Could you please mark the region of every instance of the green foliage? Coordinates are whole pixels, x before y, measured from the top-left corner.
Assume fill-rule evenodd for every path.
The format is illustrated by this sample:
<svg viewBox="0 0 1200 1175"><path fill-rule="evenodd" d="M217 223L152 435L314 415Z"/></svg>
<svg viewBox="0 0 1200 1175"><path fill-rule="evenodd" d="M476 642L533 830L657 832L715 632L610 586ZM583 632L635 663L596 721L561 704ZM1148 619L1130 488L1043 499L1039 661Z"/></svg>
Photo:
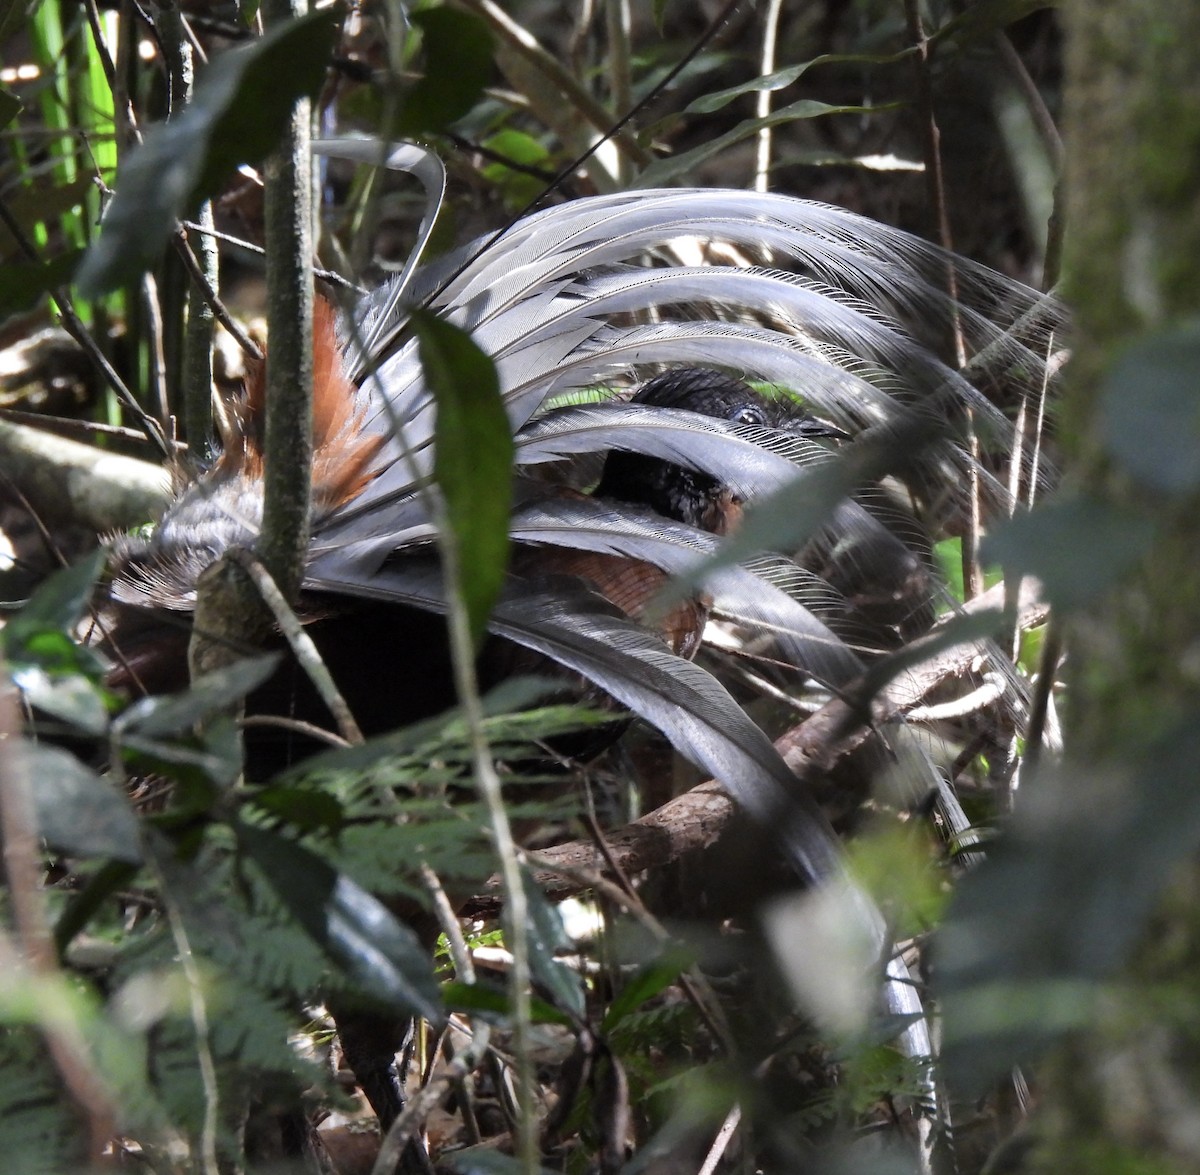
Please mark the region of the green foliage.
<svg viewBox="0 0 1200 1175"><path fill-rule="evenodd" d="M84 1157L73 1109L62 1099L58 1077L40 1039L34 1031L25 1027L0 1027L0 1147L6 1156L6 1167L16 1175L56 1175L78 1168Z"/></svg>
<svg viewBox="0 0 1200 1175"><path fill-rule="evenodd" d="M489 31L481 19L471 13L440 7L423 9L412 14L412 23L420 33L425 60L422 76L404 92L402 109L396 131L399 137L414 137L442 131L471 110L491 75L493 47Z"/></svg>
<svg viewBox="0 0 1200 1175"><path fill-rule="evenodd" d="M275 28L254 43L223 55L206 73L190 105L169 123L156 129L122 167L117 192L105 218L104 230L77 275L78 287L90 297L134 279L157 262L179 218L191 212L203 200L215 194L240 163L258 162L275 144L298 96L314 94L325 76L338 9L328 7Z"/></svg>
<svg viewBox="0 0 1200 1175"><path fill-rule="evenodd" d="M150 1165L173 1172L168 1143L194 1143L204 1112L195 1024L167 913L183 924L198 961L223 1099L236 1107L255 1089L296 1105L305 1086L328 1098L328 1073L287 1046L288 1036L313 1033L307 1008L329 990L366 992L438 1015L431 964L391 911L425 905L418 866L429 865L455 893L469 892L494 870L483 810L470 792L470 754L460 714L306 761L274 780L243 781L237 727L224 713L272 668L247 661L178 695L119 710L93 654L73 639L96 567L57 580L3 630L7 660L42 729L67 730L93 764L115 749L110 777L48 745L26 749L40 831L56 854L55 937L100 1067ZM417 133L446 151L459 192L438 227L450 236L454 212L489 224L542 195L542 180L599 138L593 106L619 117L613 50L606 36L581 37L551 61L570 71L579 89L564 92L546 64L457 8L429 4L413 14L412 79L327 73L336 10L326 10L242 48L218 53L192 105L159 128L156 89L164 61L129 65L129 96L148 141L122 159L114 201L80 281L88 294L155 273L167 347L142 318L142 296L112 300L127 347L135 357L129 382L143 388L164 349L172 385L171 340L182 333L182 276L158 262L177 220L203 196L233 196L232 167L265 154L294 98L325 83L341 124L376 133ZM1091 1012L1103 972L1140 931L1169 866L1196 846L1195 816L1179 747L1193 752L1183 719L1120 770L1138 798L1100 816L1088 767L1068 769L1063 810L1020 817L991 864L966 880L940 954L955 1077L970 1085ZM566 181L607 190L625 183L749 182L748 139L773 131L772 181L832 199L846 198L847 162L861 162L885 143L912 164L910 61L894 15L861 6L820 33L845 52L823 53L801 19L783 33L780 62L802 61L762 78L737 43L700 54L659 103L632 123L643 132L607 145ZM113 99L83 19L64 27L68 6L42 0L30 31L49 84L0 100L17 176L4 198L38 250L37 262L0 255L0 315L25 310L69 278L99 219L95 178L113 183L117 140ZM531 887L533 962L546 999L535 1007L539 1021L602 1033L666 1144L742 1102L752 1118L761 1079L702 1064L715 1045L677 984L684 960L668 954L616 986L566 970L559 957L566 946L555 910ZM461 582L477 639L499 586L505 558L509 435L490 367L467 337L420 315L414 325L439 396L438 477L462 560ZM1195 487L1194 339L1182 330L1132 353L1113 375L1101 434L1107 455L1145 489L1163 494ZM1052 504L992 539L997 560L1041 575L1054 602L1071 606L1117 587L1143 556L1152 519L1080 498ZM38 1035L46 1018L31 999L0 1004L0 1142L9 1170L79 1170L77 1125ZM854 461L832 461L749 517L744 549L805 541L846 493L901 466L926 440L903 436ZM922 933L939 921L950 882L924 837L899 826L864 837L852 867L907 931ZM512 766L511 818L531 823L567 822L575 798L532 784L538 743L607 719L552 705L519 714L512 698L494 700L484 727L496 757ZM838 1086L808 1090L787 1126L799 1138L870 1122L874 1103L923 1091L917 1066L872 1039L840 1060ZM407 240L410 203L396 185L358 179L324 246L372 264L392 260L366 230ZM986 76L970 54L1034 6L1023 0L995 0L929 29L945 76L965 67L972 87ZM648 93L691 45L691 13L655 0L657 31L628 46L632 100ZM992 634L994 616L953 628L936 644L887 662L868 682L867 694L943 646ZM445 1004L503 1027L507 1005L493 989L455 987ZM853 187L849 199L900 213L913 190L890 174L875 194ZM961 600L961 539L935 536L954 598ZM167 799L129 802L125 774L160 774ZM805 87L765 118L746 116L759 91ZM473 1155L461 1169L511 1169L510 1159ZM113 953L100 967L80 961L98 941ZM516 165L474 158L473 140ZM238 6L246 29L253 24L253 3ZM18 27L0 16L0 40ZM505 5L518 23L531 9ZM1138 851L1122 857L1130 828Z"/></svg>
<svg viewBox="0 0 1200 1175"><path fill-rule="evenodd" d="M513 443L493 364L463 331L427 312L414 313L411 322L419 340L422 366L437 403L437 429L435 439L435 476L442 495L456 551L457 585L466 607L471 634L476 647L480 645L507 566Z"/></svg>

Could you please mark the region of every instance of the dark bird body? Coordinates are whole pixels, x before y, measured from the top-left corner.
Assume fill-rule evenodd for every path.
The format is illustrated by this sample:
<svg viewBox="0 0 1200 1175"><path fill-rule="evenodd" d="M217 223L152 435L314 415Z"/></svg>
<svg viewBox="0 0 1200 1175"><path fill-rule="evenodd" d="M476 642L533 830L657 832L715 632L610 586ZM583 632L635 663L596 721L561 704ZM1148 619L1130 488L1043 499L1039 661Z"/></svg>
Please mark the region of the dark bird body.
<svg viewBox="0 0 1200 1175"><path fill-rule="evenodd" d="M711 573L698 593L646 628L645 606L672 575L696 567L739 522L743 508L833 459L813 437L885 431L917 416L945 420L971 409L979 426L1004 439L1012 428L974 384L935 353L953 307L942 290L947 259L934 247L846 212L788 198L743 192L630 192L576 202L532 216L486 250L473 247L414 274L403 290L382 292L366 305L339 345L324 311L318 323L312 542L299 612L366 732L390 730L453 704L434 531L419 488L432 474L434 404L405 324L404 306L421 304L461 327L495 360L514 438L517 487L509 581L494 610L480 668L486 685L529 663L548 664L651 723L775 835L783 853L808 885L846 885L836 839L817 806L795 783L766 738L713 677L691 663L711 608L770 635L774 656L836 692L860 677L865 661L843 636L854 605L829 582L846 563L898 567L897 583L919 576L923 563L862 500L845 499L818 543L825 577L780 553ZM185 490L150 539L120 543L115 555L113 648L121 654L112 680L128 690L181 688L186 682L186 640L198 574L230 546L253 547L261 521L262 381L255 379L212 472ZM1046 356L1037 349L1059 324L1056 309L1038 296L967 262L955 262L960 300L952 310L965 346L1031 389L1041 386ZM633 265L685 235L767 252L777 268ZM291 663L250 702L252 708L326 724L328 718ZM889 1008L909 1016L921 1009L902 962L887 962ZM948 441L932 457L948 484L967 482L968 452ZM571 392L632 382L642 388L629 402L571 403ZM883 921L868 899L854 891L864 927L886 955ZM391 1079L360 1073L373 1086L384 1122L395 1112ZM798 390L804 401L758 396L740 376ZM393 1038L358 1056L364 1070L391 1056ZM903 1036L910 1053L929 1051L919 1020ZM255 770L278 764L279 745L261 744ZM1003 504L1007 491L983 470L983 495ZM907 616L912 603L890 586L881 594Z"/></svg>

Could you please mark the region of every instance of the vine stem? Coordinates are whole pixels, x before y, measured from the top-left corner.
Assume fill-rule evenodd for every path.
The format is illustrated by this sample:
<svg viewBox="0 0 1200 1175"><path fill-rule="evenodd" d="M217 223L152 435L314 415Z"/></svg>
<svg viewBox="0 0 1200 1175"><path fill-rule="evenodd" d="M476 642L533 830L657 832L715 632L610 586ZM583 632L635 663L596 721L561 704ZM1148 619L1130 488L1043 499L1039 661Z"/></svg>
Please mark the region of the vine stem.
<svg viewBox="0 0 1200 1175"><path fill-rule="evenodd" d="M528 912L519 856L503 801L502 789L486 737L475 664L475 652L466 609L459 589L462 571L456 535L450 527L444 502L439 493L429 494L438 533L444 572L449 590L447 594L450 643L456 689L467 726L474 775L489 818L495 849L498 857L507 913L507 937L513 960L510 981L514 1050L520 1100L516 1152L524 1172L535 1175L540 1165L533 1111L533 1078L530 1054L532 1017L528 933Z"/></svg>

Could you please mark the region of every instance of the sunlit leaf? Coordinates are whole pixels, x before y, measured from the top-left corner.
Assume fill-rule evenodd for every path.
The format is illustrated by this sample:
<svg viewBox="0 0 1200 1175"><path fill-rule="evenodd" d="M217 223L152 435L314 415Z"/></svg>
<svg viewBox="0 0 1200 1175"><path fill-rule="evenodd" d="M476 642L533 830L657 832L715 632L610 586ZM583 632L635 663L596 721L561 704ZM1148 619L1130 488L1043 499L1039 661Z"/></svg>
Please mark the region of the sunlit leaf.
<svg viewBox="0 0 1200 1175"><path fill-rule="evenodd" d="M29 704L37 710L66 723L89 735L100 736L107 730L109 714L105 693L95 684L79 673L52 675L38 665L12 669L13 681L21 690Z"/></svg>

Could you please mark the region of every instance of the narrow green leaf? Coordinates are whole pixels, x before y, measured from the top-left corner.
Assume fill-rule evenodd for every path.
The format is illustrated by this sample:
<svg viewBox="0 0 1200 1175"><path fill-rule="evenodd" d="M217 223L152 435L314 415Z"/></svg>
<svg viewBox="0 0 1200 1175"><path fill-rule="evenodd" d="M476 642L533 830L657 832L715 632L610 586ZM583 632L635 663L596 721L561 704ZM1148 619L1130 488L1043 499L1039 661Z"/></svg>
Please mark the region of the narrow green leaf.
<svg viewBox="0 0 1200 1175"><path fill-rule="evenodd" d="M422 32L425 63L423 77L405 92L397 130L401 138L439 132L468 113L476 103L492 73L492 36L482 19L470 13L443 7L426 9L412 13L411 21Z"/></svg>
<svg viewBox="0 0 1200 1175"><path fill-rule="evenodd" d="M442 986L441 995L448 1010L484 1018L494 1024L506 1027L510 1024L511 1014L508 992L480 980L472 984L453 981ZM532 1020L536 1023L549 1023L569 1026L573 1022L568 1017L545 1001L533 996L531 1003Z"/></svg>
<svg viewBox="0 0 1200 1175"><path fill-rule="evenodd" d="M905 50L900 53L884 55L828 54L818 56L808 61L711 94L704 95L692 101L685 109L685 113L712 113L723 108L735 99L748 93L780 90L794 83L812 67L824 64L890 64L911 55L912 50Z"/></svg>
<svg viewBox="0 0 1200 1175"><path fill-rule="evenodd" d="M418 337L421 362L437 404L435 444L435 474L458 550L461 582L455 586L462 596L476 645L482 640L490 611L500 590L507 563L509 514L511 505L513 442L493 363L464 332L429 313L418 310L410 319Z"/></svg>
<svg viewBox="0 0 1200 1175"><path fill-rule="evenodd" d="M241 849L256 863L277 896L300 925L360 988L363 993L398 1012L440 1023L443 1013L430 959L414 932L397 920L379 901L344 874L339 874L320 856L278 834L238 822L234 827Z"/></svg>
<svg viewBox="0 0 1200 1175"><path fill-rule="evenodd" d="M892 103L869 107L832 105L806 98L774 112L766 118L745 120L729 131L712 139L692 150L656 161L644 169L635 179L633 186L639 188L664 187L731 147L755 135L763 128L801 120L837 114L873 115L881 111L895 108Z"/></svg>
<svg viewBox="0 0 1200 1175"><path fill-rule="evenodd" d="M159 259L179 218L202 200L213 195L238 165L260 161L275 145L298 97L315 94L324 79L341 10L337 6L317 11L274 29L250 45L226 52L202 75L191 104L171 122L152 129L139 149L132 154L118 176L118 189L109 207L100 236L87 255L77 277L79 291L90 298L132 281Z"/></svg>
<svg viewBox="0 0 1200 1175"><path fill-rule="evenodd" d="M19 752L32 789L39 832L54 847L69 854L82 857L104 857L135 864L142 860L138 823L125 797L109 783L65 750L43 744L23 743Z"/></svg>

